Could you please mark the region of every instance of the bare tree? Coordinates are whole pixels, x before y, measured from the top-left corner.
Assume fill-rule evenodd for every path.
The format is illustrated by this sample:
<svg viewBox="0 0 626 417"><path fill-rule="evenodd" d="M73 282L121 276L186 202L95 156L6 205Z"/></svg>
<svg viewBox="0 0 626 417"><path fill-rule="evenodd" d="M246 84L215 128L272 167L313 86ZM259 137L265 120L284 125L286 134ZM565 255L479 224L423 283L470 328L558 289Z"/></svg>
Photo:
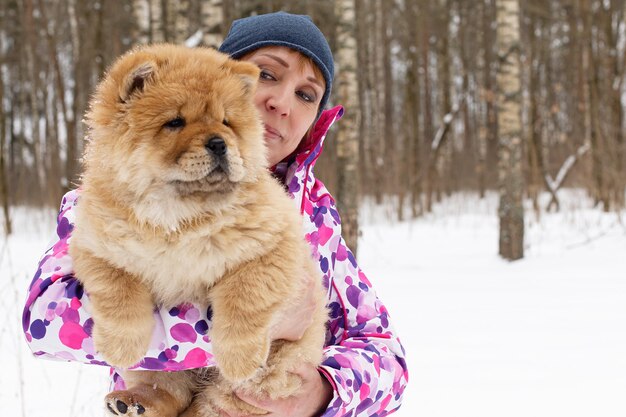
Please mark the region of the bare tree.
<svg viewBox="0 0 626 417"><path fill-rule="evenodd" d="M476 189L475 179L478 168L478 151L476 129L476 113L473 109L476 104L475 90L476 80L476 64L472 56L475 52L477 35L478 17L470 12L471 3L455 0L455 4L459 12L458 34L457 39L460 57L460 67L462 83L459 95L465 98L464 103L461 107L462 115L462 127L463 131L461 144L453 147L453 161L449 168L450 175L454 177L456 182L456 190L469 188Z"/></svg>
<svg viewBox="0 0 626 417"><path fill-rule="evenodd" d="M440 116L437 117L439 126L435 135L426 138L431 144L427 163L425 179L425 205L427 213L432 211L433 199L435 198L434 193L441 193L440 172L441 152L445 145L450 131L451 96L449 46L449 11L450 0L441 0L434 9L435 17L439 26L437 50L437 65L436 69L437 79L439 83L438 88L442 102L439 106L440 112Z"/></svg>
<svg viewBox="0 0 626 417"><path fill-rule="evenodd" d="M598 71L598 64L595 58L592 33L593 19L594 14L591 6L592 0L581 0L581 13L584 17L584 21L583 38L587 40L584 50L584 71L587 75L587 83L586 87L588 98L589 140L591 144L593 179L593 193L597 204L601 203L606 210L608 210L609 205L605 174L603 166L603 145L600 133L598 104L599 98L599 87L600 81Z"/></svg>
<svg viewBox="0 0 626 417"><path fill-rule="evenodd" d="M336 59L338 76L337 81L338 87L337 91L341 101L348 109L341 124L337 137L338 171L338 188L337 197L339 209L342 216L342 234L348 245L356 255L357 251L358 235L358 204L359 200L358 187L358 145L359 107L358 102L357 63L355 29L356 20L355 7L355 0L341 0L336 2L336 12L339 19L337 38Z"/></svg>
<svg viewBox="0 0 626 417"><path fill-rule="evenodd" d="M528 189L528 193L533 203L533 207L537 215L540 213L539 196L543 182L546 175L546 169L544 159L544 147L542 135L543 134L540 102L542 94L534 93L529 95L529 104L528 115L529 119L528 136L528 162L529 172L527 185ZM542 43L540 37L543 33L541 24L536 17L532 16L528 20L526 30L529 43L527 50L528 84L528 90L532 92L538 92L540 88L540 80L543 68L540 64L547 53L540 54L547 49L540 47L544 44ZM545 6L545 3L537 2L531 4L537 9Z"/></svg>
<svg viewBox="0 0 626 417"><path fill-rule="evenodd" d="M499 164L500 200L499 208L500 228L499 252L502 257L509 260L516 260L522 258L524 253L524 214L522 202L524 183L522 168L521 107L520 48L519 0L497 0L497 42L499 62L497 81L498 89Z"/></svg>
<svg viewBox="0 0 626 417"><path fill-rule="evenodd" d="M369 184L370 190L369 194L375 196L377 202L382 201L382 182L383 178L379 173L382 162L376 151L379 147L382 134L380 104L380 89L378 83L380 71L380 50L377 46L377 41L380 33L378 29L380 25L380 2L376 0L356 1L356 8L359 18L358 22L359 40L358 56L360 72L359 77L360 111L365 116L361 118L360 129L361 178L363 182Z"/></svg>
<svg viewBox="0 0 626 417"><path fill-rule="evenodd" d="M222 26L224 19L224 10L222 0L207 0L202 3L202 9L201 13L202 17L202 24L204 35L203 40L203 44L217 48L222 43L224 35Z"/></svg>
<svg viewBox="0 0 626 417"><path fill-rule="evenodd" d="M494 186L497 181L493 180L497 178L497 124L494 64L496 60L494 48L496 35L493 23L495 16L495 0L485 0L482 4L482 54L483 58L481 94L484 105L484 111L480 118L482 122L479 129L480 143L478 176L479 190L481 196L485 196L485 190Z"/></svg>
<svg viewBox="0 0 626 417"><path fill-rule="evenodd" d="M423 98L423 134L427 144L430 144L435 133L434 129L433 92L433 87L431 71L431 41L434 37L430 16L433 10L433 8L429 1L423 5L423 10L419 17L422 30L421 48L420 52L422 53L420 74L422 74ZM427 153L424 157L427 158L429 164L432 157L430 155L430 146L426 147ZM427 200L431 190L428 185L425 186ZM420 175L423 180L428 172L425 168ZM426 203L425 211L428 211L432 208Z"/></svg>
<svg viewBox="0 0 626 417"><path fill-rule="evenodd" d="M381 33L380 37L382 41L382 64L383 84L378 86L382 89L383 97L382 105L383 115L383 126L382 147L376 150L383 159L383 163L387 172L387 179L384 183L386 192L397 193L393 188L397 183L397 174L396 147L397 133L395 128L393 99L394 95L391 53L392 45L392 27L394 23L391 18L393 10L393 4L396 2L381 1Z"/></svg>
<svg viewBox="0 0 626 417"><path fill-rule="evenodd" d="M4 78L0 70L0 196L2 205L4 222L4 229L7 236L12 233L12 229L9 206L8 181L6 174L5 159L6 129L5 123L4 100ZM2 44L0 40L0 47Z"/></svg>
<svg viewBox="0 0 626 417"><path fill-rule="evenodd" d="M386 6L384 0L372 0L370 12L372 17L370 44L371 57L369 87L372 99L372 113L368 115L372 120L372 130L373 134L370 138L369 145L369 156L370 168L374 170L373 181L373 192L377 203L382 204L387 177L386 175L379 175L380 172L384 171L385 165L384 155L381 151L384 147L386 143L385 136L385 95L384 80L385 76L384 61L385 37L384 35L386 24L383 18L383 10Z"/></svg>
<svg viewBox="0 0 626 417"><path fill-rule="evenodd" d="M54 71L54 81L59 102L61 106L61 112L65 125L67 138L66 175L67 177L68 187L78 182L78 175L79 171L78 162L78 156L80 152L76 129L76 106L70 110L66 96L65 78L60 65L58 54L58 41L50 30L46 30L46 38L48 57ZM45 4L42 0L38 0L39 4L39 11L41 15L44 27L48 29L48 16ZM76 89L74 89L73 102L77 104Z"/></svg>
<svg viewBox="0 0 626 417"><path fill-rule="evenodd" d="M624 0L613 0L601 3L601 12L606 52L605 57L607 72L605 79L606 86L604 91L608 91L610 111L610 125L607 136L607 147L608 153L605 157L605 165L608 161L608 183L610 204L618 208L624 207L625 201L625 189L626 182L623 171L624 139L624 122L622 101L623 89L623 80L624 52L620 54L619 37L623 27L624 9Z"/></svg>
<svg viewBox="0 0 626 417"><path fill-rule="evenodd" d="M165 31L166 21L164 18L164 13L163 6L165 0L148 0L148 10L150 33L150 37L149 39L151 43L156 42L161 42L165 41Z"/></svg>
<svg viewBox="0 0 626 417"><path fill-rule="evenodd" d="M194 29L192 23L191 25L192 19L190 18L191 10L191 0L179 0L174 2L176 7L172 13L174 37L174 42L179 44L184 42L191 34L190 32Z"/></svg>
<svg viewBox="0 0 626 417"><path fill-rule="evenodd" d="M375 172L371 169L367 169L373 166L370 158L372 158L373 127L374 121L373 99L374 95L372 84L373 80L370 62L372 56L370 47L371 39L371 32L370 28L373 17L371 11L371 0L355 1L357 50L358 67L361 71L357 78L358 83L360 114L365 116L359 119L359 128L358 126L360 144L359 149L359 174L361 183L374 184L374 180ZM337 165L333 160L333 166Z"/></svg>
<svg viewBox="0 0 626 417"><path fill-rule="evenodd" d="M145 44L149 43L151 39L150 28L150 0L133 0L132 4L135 23L135 29L133 33L133 36L139 44Z"/></svg>
<svg viewBox="0 0 626 417"><path fill-rule="evenodd" d="M398 215L399 219L403 219L404 193L410 193L411 200L412 217L417 217L422 212L421 201L421 181L419 169L421 154L420 114L421 110L420 99L421 91L420 87L419 36L418 28L419 18L419 11L417 2L406 2L404 16L406 20L406 29L407 73L406 77L407 91L405 98L405 138L403 150L404 157L403 161L404 169L403 173L406 177L405 185L398 190L399 196L399 210Z"/></svg>
<svg viewBox="0 0 626 417"><path fill-rule="evenodd" d="M45 174L41 162L41 152L40 148L42 139L40 130L41 110L39 94L41 90L40 68L41 64L37 52L37 46L39 42L36 30L39 24L35 19L35 8L32 0L23 0L23 23L25 30L25 40L24 51L28 77L30 81L31 87L28 91L30 116L30 120L26 118L23 119L24 126L30 126L30 140L23 136L24 143L32 156L35 174L35 189L40 190L43 182L43 178ZM38 198L42 195L37 193Z"/></svg>

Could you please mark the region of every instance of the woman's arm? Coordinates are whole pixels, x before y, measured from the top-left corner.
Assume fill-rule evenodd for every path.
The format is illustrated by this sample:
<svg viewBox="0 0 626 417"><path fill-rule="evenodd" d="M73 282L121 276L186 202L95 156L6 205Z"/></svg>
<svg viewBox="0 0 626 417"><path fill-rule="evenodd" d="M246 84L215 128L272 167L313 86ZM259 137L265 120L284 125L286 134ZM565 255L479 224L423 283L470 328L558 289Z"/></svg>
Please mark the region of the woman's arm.
<svg viewBox="0 0 626 417"><path fill-rule="evenodd" d="M332 199L321 182L317 181L312 197L303 199L305 222L308 232L306 236L320 265L328 289L330 316L324 358L319 370L334 390L329 403L327 397L320 396L326 404L318 404L325 412L318 414L325 417L354 416L381 416L389 414L399 408L408 379L408 373L404 357L404 350L390 322L390 318L386 308L378 298L368 279L358 266L354 257L341 237L340 220ZM268 410L275 416L310 417L309 405L315 396L295 396L285 400L270 401L266 399L261 402L245 395L245 400ZM320 383L316 376L308 380L320 388ZM293 311L293 317L303 317ZM294 321L286 319L285 326ZM290 414L293 408L298 411Z"/></svg>
<svg viewBox="0 0 626 417"><path fill-rule="evenodd" d="M386 415L396 410L401 404L403 392L408 381L408 373L404 356L405 352L390 322L390 318L386 308L378 298L369 281L357 265L352 254L341 238L337 249L334 276L329 289L331 314L327 344L321 369L335 388L335 395L323 417L348 415L357 416Z"/></svg>
<svg viewBox="0 0 626 417"><path fill-rule="evenodd" d="M238 393L241 399L257 407L269 411L268 416L284 417L343 416L384 416L399 408L408 378L403 349L389 322L387 310L376 296L368 280L358 268L342 240L338 243L344 246L335 253L335 266L330 283L329 294L330 319L323 362L319 369L303 367L299 372L303 379L303 390L294 396L282 399L257 398L244 392ZM281 322L281 333L297 335L307 317L303 311L291 311L290 316ZM233 413L228 417L250 417L244 413Z"/></svg>
<svg viewBox="0 0 626 417"><path fill-rule="evenodd" d="M107 365L95 350L91 333L93 325L89 297L84 293L81 284L74 278L72 260L68 253L68 246L73 229L75 204L80 192L75 190L66 194L63 198L57 221L56 235L53 243L44 254L39 263L37 271L30 285L23 313L23 328L28 344L35 355L52 359L81 362L90 364ZM155 310L156 325L149 350L144 358L136 368L154 370L181 370L213 365L210 342L207 336L211 312L205 308L189 304L184 304L169 310Z"/></svg>

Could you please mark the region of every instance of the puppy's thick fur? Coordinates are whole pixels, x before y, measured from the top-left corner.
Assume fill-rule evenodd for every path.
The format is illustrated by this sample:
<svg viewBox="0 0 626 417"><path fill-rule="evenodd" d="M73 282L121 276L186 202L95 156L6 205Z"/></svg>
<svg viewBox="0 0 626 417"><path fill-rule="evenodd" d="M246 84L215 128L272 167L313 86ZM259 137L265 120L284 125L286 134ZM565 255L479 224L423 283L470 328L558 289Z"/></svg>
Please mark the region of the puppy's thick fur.
<svg viewBox="0 0 626 417"><path fill-rule="evenodd" d="M305 361L317 365L321 359L326 313L319 271L303 238L302 220L294 203L267 170L262 124L252 100L260 71L255 65L232 60L217 51L168 45L157 45L136 49L121 57L111 68L92 98L86 120L90 134L84 157L85 167L70 250L76 274L90 297L94 322L93 337L97 349L109 364L126 369L140 360L146 353L154 326L153 311L155 304L167 308L183 302L210 303L213 313L210 336L217 369L168 373L140 371L125 371L128 390L109 393L106 405L125 415L176 417L186 408L185 417L218 415L218 409L238 408L254 414L261 412L238 401L233 394L234 387L277 398L295 393L301 381L288 371ZM312 277L317 300L313 323L299 342L270 341L269 332L282 310L295 306L302 292L312 290L304 276ZM128 407L123 413L116 406L120 400Z"/></svg>

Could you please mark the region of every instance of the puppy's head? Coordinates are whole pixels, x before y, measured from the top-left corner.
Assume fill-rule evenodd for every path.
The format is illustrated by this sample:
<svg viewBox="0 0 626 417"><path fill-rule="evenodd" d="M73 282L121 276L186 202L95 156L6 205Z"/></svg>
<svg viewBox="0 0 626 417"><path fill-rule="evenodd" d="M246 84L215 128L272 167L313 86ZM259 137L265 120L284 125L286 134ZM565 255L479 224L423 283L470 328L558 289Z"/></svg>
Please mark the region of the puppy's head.
<svg viewBox="0 0 626 417"><path fill-rule="evenodd" d="M153 217L164 210L178 210L181 219L218 204L244 182L253 182L267 166L262 124L252 100L260 71L254 64L229 59L226 55L209 49L193 49L170 45L155 45L134 50L121 57L111 68L93 96L86 119L89 130L89 139L84 158L85 167L84 187L107 187L134 204L139 217Z"/></svg>

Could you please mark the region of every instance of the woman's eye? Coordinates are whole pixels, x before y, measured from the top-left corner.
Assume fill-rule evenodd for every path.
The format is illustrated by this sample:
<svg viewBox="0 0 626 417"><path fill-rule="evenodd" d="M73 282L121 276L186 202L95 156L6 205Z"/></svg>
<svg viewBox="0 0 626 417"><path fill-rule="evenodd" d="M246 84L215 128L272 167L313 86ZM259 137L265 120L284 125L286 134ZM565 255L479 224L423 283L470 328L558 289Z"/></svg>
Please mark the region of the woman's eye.
<svg viewBox="0 0 626 417"><path fill-rule="evenodd" d="M260 77L261 79L270 80L275 80L274 76L269 73L269 72L262 70L260 73Z"/></svg>
<svg viewBox="0 0 626 417"><path fill-rule="evenodd" d="M176 129L183 128L186 124L186 123L185 119L179 116L175 118L170 120L163 125L164 127L172 129Z"/></svg>
<svg viewBox="0 0 626 417"><path fill-rule="evenodd" d="M311 102L311 103L315 102L316 98L316 97L312 95L302 91L298 91L296 94L303 100L307 102Z"/></svg>

